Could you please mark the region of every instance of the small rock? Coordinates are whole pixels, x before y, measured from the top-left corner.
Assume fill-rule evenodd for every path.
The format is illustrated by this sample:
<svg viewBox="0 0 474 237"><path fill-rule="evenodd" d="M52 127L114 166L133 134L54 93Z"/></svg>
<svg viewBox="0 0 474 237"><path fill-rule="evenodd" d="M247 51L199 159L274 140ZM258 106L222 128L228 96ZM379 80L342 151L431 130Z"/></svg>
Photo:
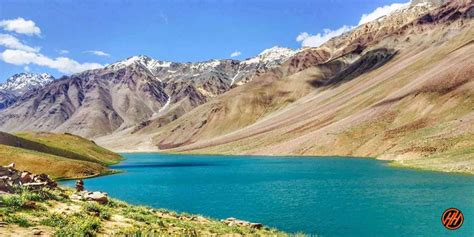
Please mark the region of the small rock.
<svg viewBox="0 0 474 237"><path fill-rule="evenodd" d="M193 216L191 219L191 220L199 222L204 223L210 222L208 219L201 216Z"/></svg>
<svg viewBox="0 0 474 237"><path fill-rule="evenodd" d="M253 223L246 221L240 220L232 217L230 218L226 218L228 219L221 220L221 222L229 226L237 226L248 227L252 228L259 229L263 227L263 224L259 223Z"/></svg>
<svg viewBox="0 0 474 237"><path fill-rule="evenodd" d="M43 231L36 229L33 230L33 235L41 235Z"/></svg>
<svg viewBox="0 0 474 237"><path fill-rule="evenodd" d="M95 201L101 204L107 204L108 202L108 198L106 193L98 192L90 192L84 195L84 197L85 200Z"/></svg>
<svg viewBox="0 0 474 237"><path fill-rule="evenodd" d="M28 183L32 181L31 173L27 172L22 172L20 176L20 182L23 184Z"/></svg>
<svg viewBox="0 0 474 237"><path fill-rule="evenodd" d="M96 211L92 211L88 213L92 216L100 217L98 216L100 216L100 212Z"/></svg>
<svg viewBox="0 0 474 237"><path fill-rule="evenodd" d="M10 180L12 180L12 182L16 185L20 184L20 180L21 174L19 172L15 172L10 176Z"/></svg>
<svg viewBox="0 0 474 237"><path fill-rule="evenodd" d="M190 220L190 218L186 216L181 216L177 219L182 220Z"/></svg>
<svg viewBox="0 0 474 237"><path fill-rule="evenodd" d="M13 188L9 183L4 180L0 179L0 191L3 192L7 193L11 193L13 192Z"/></svg>
<svg viewBox="0 0 474 237"><path fill-rule="evenodd" d="M8 176L10 174L10 170L6 167L4 167L0 166L0 176Z"/></svg>
<svg viewBox="0 0 474 237"><path fill-rule="evenodd" d="M83 200L83 197L80 195L76 194L72 194L70 197L70 199L75 200Z"/></svg>
<svg viewBox="0 0 474 237"><path fill-rule="evenodd" d="M263 224L259 223L250 223L250 226L251 228L260 229L263 227Z"/></svg>
<svg viewBox="0 0 474 237"><path fill-rule="evenodd" d="M34 209L36 207L36 203L33 201L25 201L27 202L23 203L22 207L25 208L30 209Z"/></svg>

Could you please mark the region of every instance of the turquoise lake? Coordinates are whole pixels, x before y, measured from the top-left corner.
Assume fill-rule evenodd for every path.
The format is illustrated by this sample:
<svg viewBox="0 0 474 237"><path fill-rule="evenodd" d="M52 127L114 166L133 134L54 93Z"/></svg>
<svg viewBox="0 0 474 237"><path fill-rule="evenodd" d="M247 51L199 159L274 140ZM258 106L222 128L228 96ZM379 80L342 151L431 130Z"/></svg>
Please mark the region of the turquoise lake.
<svg viewBox="0 0 474 237"><path fill-rule="evenodd" d="M308 158L285 157L176 155L153 153L141 153L137 154L122 154L127 159L111 168L125 171L119 174L100 177L84 180L86 189L105 191L112 197L124 200L130 203L147 205L157 208L166 208L181 212L200 214L218 219L233 217L260 223L290 232L301 232L323 236L474 236L474 176L460 175L402 169L390 167L384 162L371 159L322 157ZM465 219L463 226L459 230L451 231L444 228L440 219L444 209L455 207L463 212ZM73 186L75 181L66 181L61 183Z"/></svg>

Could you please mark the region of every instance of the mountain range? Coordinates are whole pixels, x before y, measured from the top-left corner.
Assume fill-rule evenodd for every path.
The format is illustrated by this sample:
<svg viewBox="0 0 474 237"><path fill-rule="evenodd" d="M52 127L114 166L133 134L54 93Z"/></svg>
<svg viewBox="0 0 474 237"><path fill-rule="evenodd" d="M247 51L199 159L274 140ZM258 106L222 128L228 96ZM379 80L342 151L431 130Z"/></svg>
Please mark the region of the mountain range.
<svg viewBox="0 0 474 237"><path fill-rule="evenodd" d="M0 84L0 110L5 108L9 106L15 102L20 96L27 92L35 90L46 85L54 80L54 77L49 74L45 73L40 74L28 73L19 73L14 75L7 79L5 83Z"/></svg>
<svg viewBox="0 0 474 237"><path fill-rule="evenodd" d="M181 63L156 60L146 56L134 56L99 69L87 71L69 76L63 77L50 83L45 83L39 90L36 84L37 80L30 79L30 85L19 79L24 77L14 76L5 83L3 91L11 92L13 88L31 89L21 94L13 94L13 102L8 102L10 97L4 95L6 107L0 114L0 126L2 130L10 131L22 131L26 130L41 131L68 132L91 138L105 135L132 127L138 124L145 124L152 119L159 118L163 125L178 118L198 106L234 87L244 84L267 69L277 66L298 51L285 48L275 47L266 50L257 56L243 61L231 60L214 60L192 63Z"/></svg>
<svg viewBox="0 0 474 237"><path fill-rule="evenodd" d="M452 1L415 1L408 7L357 27L317 47L294 50L277 47L266 50L257 56L243 61L231 60L215 60L191 63L181 63L156 60L145 56L134 56L102 68L63 77L38 88L24 93L0 112L0 130L12 132L26 130L68 132L94 139L99 144L116 151L159 151L198 153L274 155L329 155L375 157L395 161L391 164L434 170L474 173L474 60L472 56L474 52L474 4L472 0Z"/></svg>

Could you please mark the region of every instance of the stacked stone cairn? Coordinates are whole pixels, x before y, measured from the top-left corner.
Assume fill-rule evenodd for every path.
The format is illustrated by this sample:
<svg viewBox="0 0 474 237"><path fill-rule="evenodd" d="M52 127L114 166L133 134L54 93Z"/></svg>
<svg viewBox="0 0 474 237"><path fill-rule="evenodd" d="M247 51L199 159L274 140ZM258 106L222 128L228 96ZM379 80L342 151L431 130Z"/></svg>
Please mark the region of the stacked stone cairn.
<svg viewBox="0 0 474 237"><path fill-rule="evenodd" d="M26 188L33 191L38 190L45 188L53 189L57 188L57 183L51 179L48 175L44 174L33 174L27 171L22 171L15 169L15 163L11 163L10 165L6 166L0 166L0 194L5 193L13 193L15 190L15 188Z"/></svg>

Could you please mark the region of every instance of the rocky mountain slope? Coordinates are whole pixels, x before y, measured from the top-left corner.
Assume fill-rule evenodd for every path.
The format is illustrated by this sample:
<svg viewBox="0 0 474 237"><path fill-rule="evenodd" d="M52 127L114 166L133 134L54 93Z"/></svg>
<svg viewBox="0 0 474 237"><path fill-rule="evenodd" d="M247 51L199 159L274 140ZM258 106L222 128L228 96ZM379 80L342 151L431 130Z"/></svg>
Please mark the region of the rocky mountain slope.
<svg viewBox="0 0 474 237"><path fill-rule="evenodd" d="M0 110L6 108L15 102L18 98L20 96L30 91L40 88L53 81L54 77L49 74L45 73L40 74L30 73L20 73L14 75L9 78L2 84L0 84Z"/></svg>
<svg viewBox="0 0 474 237"><path fill-rule="evenodd" d="M8 107L14 103L17 99L17 96L16 96L12 93L8 91L4 91L0 90L0 110Z"/></svg>
<svg viewBox="0 0 474 237"><path fill-rule="evenodd" d="M474 62L472 57L474 53L473 0L449 1L444 5L416 4L378 20L362 25L343 35L335 38L318 48L313 48L297 53L280 66L259 75L246 84L231 90L200 106L176 120L163 126L155 121L139 127L131 134L120 134L120 142L114 135L97 139L99 143L116 150L165 150L173 152L284 155L324 155L365 156L394 160L399 165L436 170L474 173L474 99Z"/></svg>
<svg viewBox="0 0 474 237"><path fill-rule="evenodd" d="M0 113L0 129L4 131L21 131L26 130L64 132L68 132L87 137L97 137L132 128L136 125L144 126L154 120L163 125L180 117L197 106L202 104L236 86L244 84L254 77L268 69L278 65L297 51L276 47L264 51L260 55L243 61L229 60L215 60L193 63L180 63L161 61L144 56L135 56L99 69L87 71L62 78L46 85L40 89L24 94L8 107Z"/></svg>

